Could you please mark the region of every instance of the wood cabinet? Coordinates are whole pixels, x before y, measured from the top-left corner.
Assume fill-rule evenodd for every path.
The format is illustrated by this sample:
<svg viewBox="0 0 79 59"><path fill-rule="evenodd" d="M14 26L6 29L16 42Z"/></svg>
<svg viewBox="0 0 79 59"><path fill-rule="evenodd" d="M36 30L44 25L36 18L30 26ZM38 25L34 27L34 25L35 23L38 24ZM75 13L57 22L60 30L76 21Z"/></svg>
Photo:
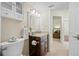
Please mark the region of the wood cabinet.
<svg viewBox="0 0 79 59"><path fill-rule="evenodd" d="M10 18L16 20L22 21L24 16L23 7L24 9L23 3L21 2L1 2L1 16L3 17Z"/></svg>
<svg viewBox="0 0 79 59"><path fill-rule="evenodd" d="M44 36L39 37L35 36L29 36L29 55L32 56L43 56L47 54L45 53L47 53L49 48L48 47L48 38L47 40L48 35L46 35ZM32 45L32 41L34 40L39 43L35 44L37 45Z"/></svg>

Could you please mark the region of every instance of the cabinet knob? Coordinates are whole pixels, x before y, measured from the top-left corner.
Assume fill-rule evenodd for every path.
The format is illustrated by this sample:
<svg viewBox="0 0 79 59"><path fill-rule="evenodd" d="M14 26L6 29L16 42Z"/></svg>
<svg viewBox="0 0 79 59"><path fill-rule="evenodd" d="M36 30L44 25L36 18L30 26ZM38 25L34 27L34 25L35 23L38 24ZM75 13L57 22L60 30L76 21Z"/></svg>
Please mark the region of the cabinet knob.
<svg viewBox="0 0 79 59"><path fill-rule="evenodd" d="M35 46L40 42L33 40L32 43L32 45L36 45Z"/></svg>

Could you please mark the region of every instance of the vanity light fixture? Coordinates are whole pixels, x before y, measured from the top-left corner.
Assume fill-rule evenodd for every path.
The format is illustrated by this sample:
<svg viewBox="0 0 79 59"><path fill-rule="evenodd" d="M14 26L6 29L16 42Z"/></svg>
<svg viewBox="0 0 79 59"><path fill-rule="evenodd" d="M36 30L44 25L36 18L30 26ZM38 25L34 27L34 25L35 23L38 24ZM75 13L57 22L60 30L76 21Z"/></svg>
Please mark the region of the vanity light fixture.
<svg viewBox="0 0 79 59"><path fill-rule="evenodd" d="M32 15L34 15L36 11L35 9L32 9L30 10Z"/></svg>
<svg viewBox="0 0 79 59"><path fill-rule="evenodd" d="M36 17L40 17L40 13L39 13L36 11L35 13Z"/></svg>
<svg viewBox="0 0 79 59"><path fill-rule="evenodd" d="M31 13L31 15L35 15L36 17L40 17L40 14L34 9L30 9Z"/></svg>

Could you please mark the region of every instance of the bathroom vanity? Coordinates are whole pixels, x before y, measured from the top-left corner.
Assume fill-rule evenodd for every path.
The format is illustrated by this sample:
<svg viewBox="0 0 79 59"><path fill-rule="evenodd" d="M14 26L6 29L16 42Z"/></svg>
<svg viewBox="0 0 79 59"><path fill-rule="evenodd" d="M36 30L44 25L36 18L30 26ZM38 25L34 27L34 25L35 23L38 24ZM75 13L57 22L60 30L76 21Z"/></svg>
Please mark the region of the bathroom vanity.
<svg viewBox="0 0 79 59"><path fill-rule="evenodd" d="M46 55L46 54L48 51L49 47L48 42L49 42L48 37L48 33L36 33L32 35L29 35L29 55L32 56L42 56Z"/></svg>

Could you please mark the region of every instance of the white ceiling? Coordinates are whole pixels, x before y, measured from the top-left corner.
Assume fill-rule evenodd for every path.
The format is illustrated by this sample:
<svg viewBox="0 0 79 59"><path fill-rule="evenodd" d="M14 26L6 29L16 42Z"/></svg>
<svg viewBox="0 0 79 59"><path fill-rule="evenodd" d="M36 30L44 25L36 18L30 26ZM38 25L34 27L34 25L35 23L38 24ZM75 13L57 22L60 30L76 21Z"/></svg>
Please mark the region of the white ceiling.
<svg viewBox="0 0 79 59"><path fill-rule="evenodd" d="M63 9L68 9L69 3L67 2L29 2L29 4L30 4L37 7L38 8L41 4L41 8L42 7L48 8L48 6L53 5L54 5L54 9L58 9L56 10Z"/></svg>

